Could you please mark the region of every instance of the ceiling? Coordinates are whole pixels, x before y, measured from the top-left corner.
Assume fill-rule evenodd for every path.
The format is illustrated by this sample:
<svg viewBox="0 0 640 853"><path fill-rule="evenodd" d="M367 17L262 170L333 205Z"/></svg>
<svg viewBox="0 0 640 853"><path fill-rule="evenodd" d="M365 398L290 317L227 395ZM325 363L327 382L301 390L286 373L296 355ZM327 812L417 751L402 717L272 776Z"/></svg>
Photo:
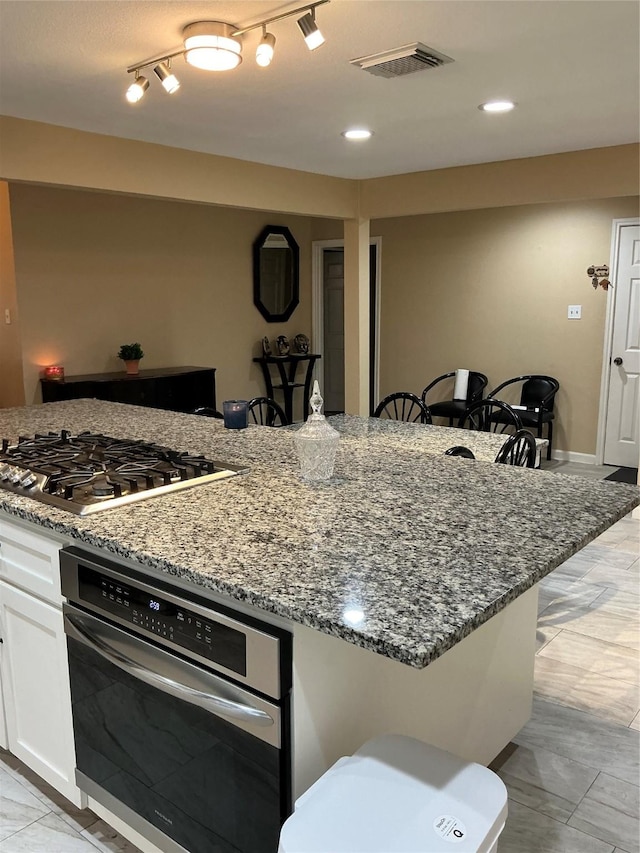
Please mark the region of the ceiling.
<svg viewBox="0 0 640 853"><path fill-rule="evenodd" d="M327 42L313 53L305 47L294 16L268 27L277 38L275 59L269 68L259 68L253 59L261 29L244 35L243 63L232 72L203 72L176 58L173 69L183 85L177 94L168 97L149 68L150 89L137 105L129 105L123 95L132 78L125 69L137 62L181 48L182 27L197 20L222 20L242 27L303 4L238 0L231 2L136 0L0 0L0 113L78 129L347 178L364 178L636 142L639 137L639 3L631 0L335 0L317 9L317 22ZM348 60L414 42L420 42L454 59L454 63L393 79L382 79L351 65ZM512 113L491 116L476 109L481 102L506 97L519 105ZM347 142L340 133L352 126L366 126L375 132L368 142Z"/></svg>

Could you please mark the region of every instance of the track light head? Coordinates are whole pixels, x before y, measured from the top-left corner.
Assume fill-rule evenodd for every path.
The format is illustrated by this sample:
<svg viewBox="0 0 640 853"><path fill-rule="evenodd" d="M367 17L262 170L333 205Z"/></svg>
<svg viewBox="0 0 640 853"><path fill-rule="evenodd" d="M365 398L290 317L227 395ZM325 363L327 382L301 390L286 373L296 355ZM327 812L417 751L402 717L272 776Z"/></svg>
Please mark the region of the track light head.
<svg viewBox="0 0 640 853"><path fill-rule="evenodd" d="M323 44L325 40L322 34L318 28L315 21L315 8L312 8L309 12L297 21L299 27L303 34L304 38L309 50L314 50Z"/></svg>
<svg viewBox="0 0 640 853"><path fill-rule="evenodd" d="M185 52L185 58L188 63L203 70L215 71L230 70L238 66L242 61L241 53L242 45L239 37L233 35L234 27L227 23L212 21L205 21L192 23L184 28L183 33Z"/></svg>
<svg viewBox="0 0 640 853"><path fill-rule="evenodd" d="M141 76L137 70L134 82L129 86L126 92L126 98L129 103L133 104L138 102L141 100L149 86L148 80L145 77Z"/></svg>
<svg viewBox="0 0 640 853"><path fill-rule="evenodd" d="M154 72L160 80L163 87L168 94L174 94L180 87L180 83L171 70L171 60L167 62L161 62L153 68Z"/></svg>
<svg viewBox="0 0 640 853"><path fill-rule="evenodd" d="M274 49L276 40L273 34L266 32L266 28L263 28L263 34L261 40L258 45L256 51L256 63L262 67L267 67L272 61L274 54Z"/></svg>

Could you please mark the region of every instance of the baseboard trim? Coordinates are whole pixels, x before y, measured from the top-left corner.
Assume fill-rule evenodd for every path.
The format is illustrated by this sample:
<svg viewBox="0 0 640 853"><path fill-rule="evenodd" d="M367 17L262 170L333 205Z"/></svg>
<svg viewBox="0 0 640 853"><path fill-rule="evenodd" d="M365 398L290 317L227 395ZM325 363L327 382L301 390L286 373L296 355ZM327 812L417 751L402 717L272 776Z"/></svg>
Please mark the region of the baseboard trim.
<svg viewBox="0 0 640 853"><path fill-rule="evenodd" d="M590 465L596 465L596 455L570 451L558 450L554 450L552 453L552 459L560 461L565 461Z"/></svg>

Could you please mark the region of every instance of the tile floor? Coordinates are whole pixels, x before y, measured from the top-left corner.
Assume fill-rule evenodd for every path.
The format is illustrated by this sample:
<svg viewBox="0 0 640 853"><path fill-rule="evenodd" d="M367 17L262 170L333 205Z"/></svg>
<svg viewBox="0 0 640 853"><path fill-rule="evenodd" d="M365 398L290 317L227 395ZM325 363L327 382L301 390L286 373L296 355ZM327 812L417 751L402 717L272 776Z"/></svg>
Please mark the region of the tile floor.
<svg viewBox="0 0 640 853"><path fill-rule="evenodd" d="M12 755L0 748L0 853L97 853L139 853L138 849L90 811L77 809L61 795Z"/></svg>
<svg viewBox="0 0 640 853"><path fill-rule="evenodd" d="M640 509L635 510L545 578L540 585L533 717L516 738L492 764L507 786L509 794L509 817L498 846L501 853L640 853ZM612 470L552 462L544 466L547 470L603 478Z"/></svg>
<svg viewBox="0 0 640 853"><path fill-rule="evenodd" d="M492 765L504 780L509 792L509 817L499 845L499 853L640 853L639 793L640 762L640 509L627 516L548 576L540 585L534 709L531 720ZM0 751L0 853L132 853L138 850L89 811L77 810L9 753ZM553 471L602 478L612 470L552 462L543 466Z"/></svg>

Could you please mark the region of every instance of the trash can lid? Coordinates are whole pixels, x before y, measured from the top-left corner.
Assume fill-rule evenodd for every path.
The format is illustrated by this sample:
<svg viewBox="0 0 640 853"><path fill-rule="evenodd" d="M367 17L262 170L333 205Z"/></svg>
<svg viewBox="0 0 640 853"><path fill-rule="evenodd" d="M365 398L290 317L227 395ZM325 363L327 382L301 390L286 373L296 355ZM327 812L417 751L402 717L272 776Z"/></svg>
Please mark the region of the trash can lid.
<svg viewBox="0 0 640 853"><path fill-rule="evenodd" d="M480 765L467 762L451 754L413 738L400 735L383 735L367 742L353 756L340 759L297 801L295 813L284 823L280 838L280 853L390 853L484 853L491 850L504 826L507 812L507 791L497 774Z"/></svg>

